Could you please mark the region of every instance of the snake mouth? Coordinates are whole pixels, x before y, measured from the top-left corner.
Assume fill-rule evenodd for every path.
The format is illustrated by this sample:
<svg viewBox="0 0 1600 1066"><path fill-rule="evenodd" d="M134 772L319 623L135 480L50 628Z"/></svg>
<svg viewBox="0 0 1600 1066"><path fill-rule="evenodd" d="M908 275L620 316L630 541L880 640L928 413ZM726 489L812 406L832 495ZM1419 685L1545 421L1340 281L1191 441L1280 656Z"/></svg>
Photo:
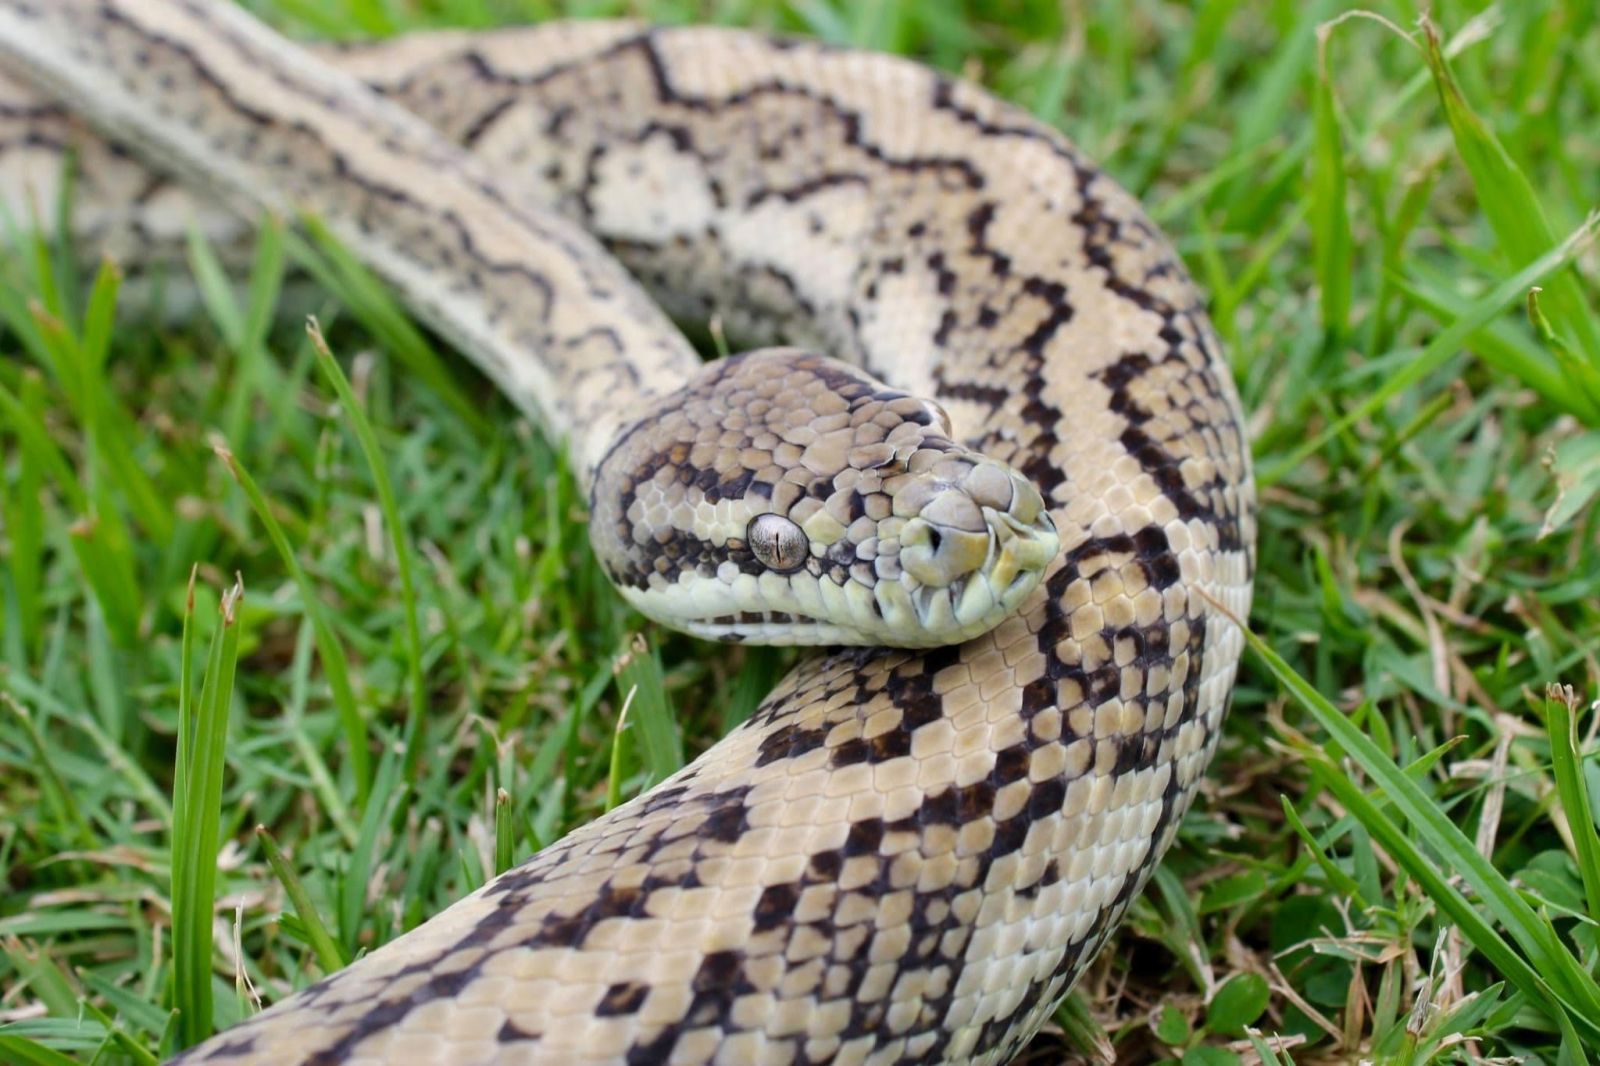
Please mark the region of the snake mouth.
<svg viewBox="0 0 1600 1066"><path fill-rule="evenodd" d="M693 618L679 616L671 624L701 638L727 643L810 645L879 645L924 648L956 644L983 634L1020 609L1041 582L1045 572L1059 550L1059 537L1048 513L1041 512L1028 523L1009 513L987 508L978 562L943 584L924 583L908 569L899 569L895 578L881 578L870 591L863 585L845 587L815 576L784 580L813 582L810 586L788 582L786 594L767 599L774 609L723 611ZM967 531L931 528L910 538L936 552L950 539Z"/></svg>
<svg viewBox="0 0 1600 1066"><path fill-rule="evenodd" d="M686 628L696 637L726 643L776 643L771 635L792 633L796 627L810 628L819 624L817 620L782 611L744 611L733 614L721 615L686 623Z"/></svg>
<svg viewBox="0 0 1600 1066"><path fill-rule="evenodd" d="M879 629L913 634L914 639L882 638L883 642L926 647L957 643L983 634L1020 609L1039 584L1059 551L1060 539L1050 515L1041 508L1025 518L993 506L981 508L981 523L969 520L959 528L920 517L906 522L899 541L879 562L879 581L874 590L875 611L881 620Z"/></svg>
<svg viewBox="0 0 1600 1066"><path fill-rule="evenodd" d="M972 495L942 488L912 518L890 517L876 527L887 536L859 542L842 541L794 573L747 569L728 559L713 572L683 567L675 580L622 588L624 595L645 615L701 638L733 643L928 648L962 643L995 628L1025 605L1058 553L1060 541L1053 521L1043 506L1030 507L1020 493L1000 506L978 506Z"/></svg>

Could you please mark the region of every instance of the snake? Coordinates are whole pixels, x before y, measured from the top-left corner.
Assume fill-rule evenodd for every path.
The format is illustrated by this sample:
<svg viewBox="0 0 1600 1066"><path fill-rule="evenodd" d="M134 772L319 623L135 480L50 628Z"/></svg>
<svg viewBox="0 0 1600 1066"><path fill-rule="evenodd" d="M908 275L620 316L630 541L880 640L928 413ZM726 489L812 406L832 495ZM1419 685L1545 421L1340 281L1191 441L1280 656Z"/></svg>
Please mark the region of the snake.
<svg viewBox="0 0 1600 1066"><path fill-rule="evenodd" d="M533 855L409 932L180 1055L183 1063L1006 1063L1032 1037L1101 949L1171 843L1218 744L1238 665L1254 572L1255 496L1240 402L1203 298L1171 245L1133 198L1052 127L973 85L904 59L732 29L573 21L308 48L288 41L230 4L191 0L0 0L0 188L11 203L50 195L73 154L76 236L136 258L196 224L245 232L261 212L312 214L558 442L589 495L596 556L626 597L648 615L717 639L818 643L741 724L675 774ZM715 318L750 354L705 363L672 324Z"/></svg>

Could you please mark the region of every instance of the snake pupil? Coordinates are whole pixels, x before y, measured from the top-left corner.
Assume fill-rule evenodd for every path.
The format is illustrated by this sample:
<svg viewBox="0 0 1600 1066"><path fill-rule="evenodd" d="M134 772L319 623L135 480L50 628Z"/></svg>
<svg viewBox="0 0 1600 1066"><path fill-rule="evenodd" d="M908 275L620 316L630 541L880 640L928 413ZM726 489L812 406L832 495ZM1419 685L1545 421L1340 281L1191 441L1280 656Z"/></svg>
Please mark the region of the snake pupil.
<svg viewBox="0 0 1600 1066"><path fill-rule="evenodd" d="M781 573L787 573L799 569L805 562L809 548L809 541L803 530L791 520L778 514L766 513L752 519L747 529L747 542L758 561L771 570Z"/></svg>

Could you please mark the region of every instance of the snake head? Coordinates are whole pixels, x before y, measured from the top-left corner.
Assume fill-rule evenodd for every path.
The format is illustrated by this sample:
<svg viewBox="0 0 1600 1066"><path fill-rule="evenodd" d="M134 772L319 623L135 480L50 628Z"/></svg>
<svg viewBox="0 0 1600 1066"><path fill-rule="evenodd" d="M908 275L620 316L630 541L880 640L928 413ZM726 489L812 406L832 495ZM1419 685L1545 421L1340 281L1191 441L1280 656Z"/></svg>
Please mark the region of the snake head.
<svg viewBox="0 0 1600 1066"><path fill-rule="evenodd" d="M591 541L607 573L630 602L652 619L705 638L756 643L930 647L960 642L990 630L1023 605L1060 549L1054 524L1037 489L1014 469L955 443L946 413L936 405L890 388L855 367L800 349L769 349L717 361L620 434L597 469L591 494Z"/></svg>

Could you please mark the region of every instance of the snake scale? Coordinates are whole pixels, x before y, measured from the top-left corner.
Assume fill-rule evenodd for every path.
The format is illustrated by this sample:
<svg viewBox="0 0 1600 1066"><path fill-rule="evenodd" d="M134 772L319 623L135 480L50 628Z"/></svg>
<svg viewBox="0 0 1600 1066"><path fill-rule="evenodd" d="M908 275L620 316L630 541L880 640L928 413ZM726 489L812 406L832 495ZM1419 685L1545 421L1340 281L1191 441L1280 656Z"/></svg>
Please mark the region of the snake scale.
<svg viewBox="0 0 1600 1066"><path fill-rule="evenodd" d="M674 317L719 317L741 342L799 344L848 360L903 392L937 402L949 437L1020 473L1047 503L1061 546L1023 607L981 637L925 651L837 647L803 661L741 726L670 779L557 842L404 936L182 1056L185 1062L1004 1062L1017 1052L1098 950L1171 841L1218 739L1237 665L1254 564L1253 491L1237 396L1201 299L1169 246L1130 197L1048 126L968 85L902 60L722 29L569 22L486 33L425 35L310 54L228 5L192 0L3 0L0 12L0 188L9 199L51 196L67 147L79 154L77 221L85 239L132 255L173 239L191 212L226 228L218 202L243 211L309 209L559 440L587 484L630 415L698 374L698 358L591 232Z"/></svg>

